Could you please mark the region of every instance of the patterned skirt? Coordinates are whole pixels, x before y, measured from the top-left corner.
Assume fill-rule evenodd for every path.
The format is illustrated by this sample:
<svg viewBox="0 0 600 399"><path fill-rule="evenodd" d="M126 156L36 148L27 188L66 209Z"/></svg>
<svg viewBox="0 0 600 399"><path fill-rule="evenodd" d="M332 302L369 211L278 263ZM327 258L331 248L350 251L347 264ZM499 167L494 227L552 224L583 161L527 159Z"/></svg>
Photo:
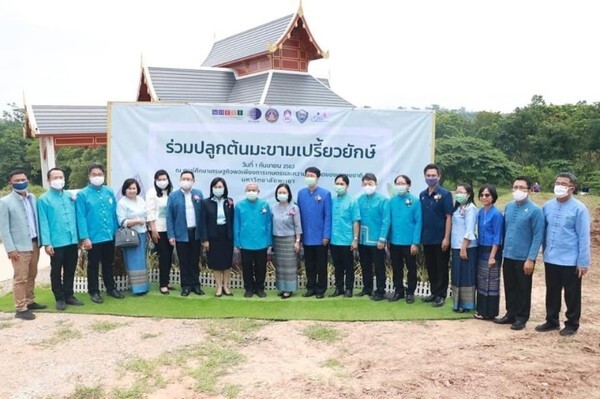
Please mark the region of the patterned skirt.
<svg viewBox="0 0 600 399"><path fill-rule="evenodd" d="M129 284L131 289L134 294L142 294L149 291L149 281L146 260L146 249L147 237L146 233L139 234L140 241L140 245L133 247L123 248L123 255L129 278Z"/></svg>
<svg viewBox="0 0 600 399"><path fill-rule="evenodd" d="M467 248L467 255L468 259L464 260L460 258L460 249L452 249L451 278L451 286L454 310L462 309L467 310L473 310L475 307L475 296L477 277L477 266L478 262L477 255L477 247Z"/></svg>
<svg viewBox="0 0 600 399"><path fill-rule="evenodd" d="M294 250L295 236L282 237L274 236L274 261L276 273L276 286L279 291L295 292L298 288L298 272L297 274L298 257Z"/></svg>
<svg viewBox="0 0 600 399"><path fill-rule="evenodd" d="M477 311L483 318L490 319L499 315L499 299L500 279L501 259L502 255L499 250L496 259L496 263L493 268L489 268L488 263L490 251L480 251L479 256L477 276Z"/></svg>

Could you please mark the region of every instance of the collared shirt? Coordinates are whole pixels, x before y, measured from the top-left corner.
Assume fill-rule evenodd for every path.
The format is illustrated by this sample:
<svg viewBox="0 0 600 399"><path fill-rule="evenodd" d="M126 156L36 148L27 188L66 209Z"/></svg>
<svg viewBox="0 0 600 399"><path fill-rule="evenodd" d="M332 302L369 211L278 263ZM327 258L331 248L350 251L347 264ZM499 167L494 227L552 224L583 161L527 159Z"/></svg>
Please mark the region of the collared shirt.
<svg viewBox="0 0 600 399"><path fill-rule="evenodd" d="M105 185L98 187L88 184L89 185L78 192L75 203L78 235L80 240L89 239L93 243L100 243L114 240L114 234L118 227L116 212L116 199L113 190Z"/></svg>
<svg viewBox="0 0 600 399"><path fill-rule="evenodd" d="M542 210L528 198L519 204L515 201L508 202L505 208L505 235L503 249L503 255L505 258L522 261L527 260L535 261L543 239L544 231L544 218Z"/></svg>
<svg viewBox="0 0 600 399"><path fill-rule="evenodd" d="M478 210L478 246L485 246L502 245L503 227L504 222L503 217L499 210L493 205L487 210L483 207Z"/></svg>
<svg viewBox="0 0 600 399"><path fill-rule="evenodd" d="M419 245L421 241L422 219L422 215L421 204L418 198L410 193L406 193L404 196L394 195L390 200L390 228L389 239L391 244L396 245Z"/></svg>
<svg viewBox="0 0 600 399"><path fill-rule="evenodd" d="M266 201L259 199L252 201L244 199L235 206L234 219L234 246L244 249L253 250L263 249L272 245L272 224L271 211L269 205Z"/></svg>
<svg viewBox="0 0 600 399"><path fill-rule="evenodd" d="M184 195L186 221L188 229L195 228L196 226L196 222L195 211L194 206L192 200L192 194L191 190L186 193L183 189L182 191Z"/></svg>
<svg viewBox="0 0 600 399"><path fill-rule="evenodd" d="M50 189L39 198L37 203L40 233L40 245L45 246L49 245L58 248L78 243L78 237L76 219L75 196L67 191Z"/></svg>
<svg viewBox="0 0 600 399"><path fill-rule="evenodd" d="M376 192L372 195L362 194L357 200L360 212L361 221L360 232L360 237L359 244L369 246L375 246L379 241L386 242L388 236L390 223L390 211L389 200L380 193Z"/></svg>
<svg viewBox="0 0 600 399"><path fill-rule="evenodd" d="M544 262L562 266L576 266L582 268L589 268L590 262L590 215L589 211L585 205L575 198L571 197L566 202L562 203L555 199L548 201L543 207L543 211L546 227L544 245Z"/></svg>
<svg viewBox="0 0 600 399"><path fill-rule="evenodd" d="M34 239L38 237L37 227L36 214L32 201L32 197L30 193L27 193L25 197L20 197L23 199L27 216L29 229L29 233L32 239Z"/></svg>
<svg viewBox="0 0 600 399"><path fill-rule="evenodd" d="M217 204L217 217L216 224L221 226L226 224L226 218L224 208L224 202L225 198L221 197L221 199L218 199L218 198L214 196L210 199Z"/></svg>
<svg viewBox="0 0 600 399"><path fill-rule="evenodd" d="M146 195L147 221L149 222L154 221L157 232L167 232L167 222L166 224L167 211L168 195L164 190L161 197L158 197L155 188L151 188Z"/></svg>
<svg viewBox="0 0 600 399"><path fill-rule="evenodd" d="M469 240L468 248L477 247L477 237L475 233L477 225L477 216L478 208L471 202L465 205L458 206L455 210L452 217L451 242L451 249L461 249L464 239Z"/></svg>
<svg viewBox="0 0 600 399"><path fill-rule="evenodd" d="M273 235L280 237L288 237L302 234L302 228L299 208L294 204L287 203L283 205L279 203L272 208Z"/></svg>
<svg viewBox="0 0 600 399"><path fill-rule="evenodd" d="M137 196L134 201L127 197L123 197L118 201L117 210L117 216L120 226L124 226L124 221L134 219L141 218L145 220L147 215L146 204L143 198ZM143 225L137 224L130 227L139 233L144 233L148 230L145 222Z"/></svg>
<svg viewBox="0 0 600 399"><path fill-rule="evenodd" d="M322 245L323 239L331 239L332 209L331 193L329 191L317 186L312 192L306 187L298 191L298 206L300 210L301 220L303 232L302 240L304 245Z"/></svg>
<svg viewBox="0 0 600 399"><path fill-rule="evenodd" d="M452 194L444 188L438 185L430 195L427 188L419 194L421 204L422 214L422 225L423 227L421 239L421 243L426 245L441 244L445 236L445 230L446 216L451 216L454 210L453 205Z"/></svg>
<svg viewBox="0 0 600 399"><path fill-rule="evenodd" d="M332 200L332 220L334 221L332 225L331 244L335 245L346 246L351 245L354 238L354 234L353 227L354 223L361 220L360 212L357 201L349 194L347 192L345 195L339 196L336 195Z"/></svg>

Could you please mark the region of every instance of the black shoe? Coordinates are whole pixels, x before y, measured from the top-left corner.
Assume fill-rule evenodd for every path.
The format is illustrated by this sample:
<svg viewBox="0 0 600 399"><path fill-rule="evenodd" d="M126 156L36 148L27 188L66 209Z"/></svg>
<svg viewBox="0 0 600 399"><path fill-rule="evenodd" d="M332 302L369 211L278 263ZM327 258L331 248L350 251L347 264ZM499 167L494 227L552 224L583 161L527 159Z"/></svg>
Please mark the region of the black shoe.
<svg viewBox="0 0 600 399"><path fill-rule="evenodd" d="M559 334L562 336L571 336L577 333L577 329L570 326L565 326L564 328L560 330Z"/></svg>
<svg viewBox="0 0 600 399"><path fill-rule="evenodd" d="M411 304L415 302L415 299L414 294L408 294L406 297L406 302L407 304Z"/></svg>
<svg viewBox="0 0 600 399"><path fill-rule="evenodd" d="M254 294L253 291L247 291L249 290L245 291L244 296L246 298L251 298L253 295Z"/></svg>
<svg viewBox="0 0 600 399"><path fill-rule="evenodd" d="M36 316L31 312L32 311L28 309L24 311L16 311L15 316L15 318L19 318L23 320L34 320Z"/></svg>
<svg viewBox="0 0 600 399"><path fill-rule="evenodd" d="M63 311L67 309L67 305L65 301L63 300L58 300L56 303L56 310L61 311Z"/></svg>
<svg viewBox="0 0 600 399"><path fill-rule="evenodd" d="M353 291L351 290L346 290L344 293L344 297L346 298L350 298L353 297Z"/></svg>
<svg viewBox="0 0 600 399"><path fill-rule="evenodd" d="M112 289L112 290L107 291L107 295L108 295L116 299L122 299L124 298L124 294L116 289Z"/></svg>
<svg viewBox="0 0 600 399"><path fill-rule="evenodd" d="M364 290L362 290L356 295L359 297L366 296L364 295L371 296L372 294L373 293Z"/></svg>
<svg viewBox="0 0 600 399"><path fill-rule="evenodd" d="M73 296L70 296L72 297L66 299L66 301L65 301L67 305L78 306L82 306L85 304Z"/></svg>
<svg viewBox="0 0 600 399"><path fill-rule="evenodd" d="M403 298L404 298L404 294L402 293L395 292L393 296L389 300L390 302L394 302L399 300Z"/></svg>
<svg viewBox="0 0 600 399"><path fill-rule="evenodd" d="M100 304L101 303L103 303L103 299L102 298L99 294L100 293L92 293L94 294L90 294L90 298L92 302Z"/></svg>
<svg viewBox="0 0 600 399"><path fill-rule="evenodd" d="M181 292L181 296L187 297L187 295L188 297L191 291L190 288L183 288Z"/></svg>
<svg viewBox="0 0 600 399"><path fill-rule="evenodd" d="M194 287L190 290L193 292L197 295L205 295L204 291L199 287Z"/></svg>
<svg viewBox="0 0 600 399"><path fill-rule="evenodd" d="M39 304L35 302L31 302L33 303L27 305L27 309L30 310L40 310L45 309L48 307L45 305Z"/></svg>
<svg viewBox="0 0 600 399"><path fill-rule="evenodd" d="M437 297L434 295L429 295L429 296L422 298L422 302L430 303L435 301Z"/></svg>
<svg viewBox="0 0 600 399"><path fill-rule="evenodd" d="M512 317L508 317L510 316L506 315L500 318L496 318L492 321L496 324L504 325L505 324L511 324L515 323L515 319Z"/></svg>
<svg viewBox="0 0 600 399"><path fill-rule="evenodd" d="M526 321L520 320L516 320L511 326L511 330L521 330L525 328L526 326ZM496 324L500 324L502 323L498 323ZM495 323L495 320L494 321Z"/></svg>
<svg viewBox="0 0 600 399"><path fill-rule="evenodd" d="M371 296L371 300L376 301L382 301L384 298L385 297L381 294L375 293Z"/></svg>
<svg viewBox="0 0 600 399"><path fill-rule="evenodd" d="M561 326L552 324L546 321L546 322L542 324L535 327L535 331L540 332L545 332L559 330L560 327Z"/></svg>
<svg viewBox="0 0 600 399"><path fill-rule="evenodd" d="M259 298L263 298L267 297L267 294L263 291L265 290L257 290L256 293Z"/></svg>
<svg viewBox="0 0 600 399"><path fill-rule="evenodd" d="M335 289L335 290L331 295L330 293L329 297L336 297L340 296L344 294L343 290L339 289Z"/></svg>
<svg viewBox="0 0 600 399"><path fill-rule="evenodd" d="M325 297L324 293L319 293L315 295L316 299L323 299Z"/></svg>
<svg viewBox="0 0 600 399"><path fill-rule="evenodd" d="M445 303L445 299L441 297L437 297L435 301L432 303L432 307L442 307Z"/></svg>
<svg viewBox="0 0 600 399"><path fill-rule="evenodd" d="M316 295L315 291L311 290L306 291L302 296L305 297L309 297L314 296Z"/></svg>

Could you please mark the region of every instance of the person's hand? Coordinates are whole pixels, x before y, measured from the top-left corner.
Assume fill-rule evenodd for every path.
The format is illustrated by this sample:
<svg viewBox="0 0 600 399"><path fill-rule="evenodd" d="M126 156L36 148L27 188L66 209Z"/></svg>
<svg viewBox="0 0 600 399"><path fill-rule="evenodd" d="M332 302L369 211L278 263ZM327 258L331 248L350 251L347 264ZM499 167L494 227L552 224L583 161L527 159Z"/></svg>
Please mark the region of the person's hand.
<svg viewBox="0 0 600 399"><path fill-rule="evenodd" d="M20 254L16 251L12 251L8 253L8 257L11 261L15 261L15 262L19 260L20 256Z"/></svg>
<svg viewBox="0 0 600 399"><path fill-rule="evenodd" d="M412 246L411 244L410 250L410 254L413 255L413 256L417 254L419 250L419 247L418 246L413 244Z"/></svg>
<svg viewBox="0 0 600 399"><path fill-rule="evenodd" d="M495 267L496 263L496 262L495 258L491 257L488 260L488 267L491 268Z"/></svg>
<svg viewBox="0 0 600 399"><path fill-rule="evenodd" d="M532 275L534 270L534 267L535 265L533 261L528 259L529 260L526 260L524 264L523 269L525 275Z"/></svg>
<svg viewBox="0 0 600 399"><path fill-rule="evenodd" d="M463 248L461 248L460 251L460 258L463 260L468 260L467 250Z"/></svg>
<svg viewBox="0 0 600 399"><path fill-rule="evenodd" d="M357 240L353 240L351 244L351 251L354 251L358 249L358 242Z"/></svg>
<svg viewBox="0 0 600 399"><path fill-rule="evenodd" d="M203 248L207 251L209 251L210 245L209 241L208 240L202 243Z"/></svg>
<svg viewBox="0 0 600 399"><path fill-rule="evenodd" d="M158 231L154 230L153 230L149 233L151 234L151 238L155 245L156 244L157 244L159 240L159 236L160 238Z"/></svg>
<svg viewBox="0 0 600 399"><path fill-rule="evenodd" d="M577 267L577 274L578 278L582 278L587 272L588 269L586 268Z"/></svg>
<svg viewBox="0 0 600 399"><path fill-rule="evenodd" d="M176 242L175 238L171 238L169 239L169 243L171 246L175 246Z"/></svg>
<svg viewBox="0 0 600 399"><path fill-rule="evenodd" d="M322 243L323 246L327 246L328 245L330 240L327 238L323 238Z"/></svg>
<svg viewBox="0 0 600 399"><path fill-rule="evenodd" d="M293 249L295 253L298 253L300 249L300 244L299 242L295 242L294 245Z"/></svg>
<svg viewBox="0 0 600 399"><path fill-rule="evenodd" d="M145 219L143 218L138 218L138 224L140 225L144 225L145 223Z"/></svg>
<svg viewBox="0 0 600 399"><path fill-rule="evenodd" d="M88 250L90 250L92 247L91 239L87 238L83 240L81 245L83 249Z"/></svg>
<svg viewBox="0 0 600 399"><path fill-rule="evenodd" d="M48 256L54 256L54 249L52 245L46 245L45 247L45 251Z"/></svg>
<svg viewBox="0 0 600 399"><path fill-rule="evenodd" d="M379 241L378 241L377 245L377 249L379 250L383 250L385 247L385 242Z"/></svg>
<svg viewBox="0 0 600 399"><path fill-rule="evenodd" d="M443 252L446 252L449 248L449 239L445 238L444 238L441 244L441 248Z"/></svg>

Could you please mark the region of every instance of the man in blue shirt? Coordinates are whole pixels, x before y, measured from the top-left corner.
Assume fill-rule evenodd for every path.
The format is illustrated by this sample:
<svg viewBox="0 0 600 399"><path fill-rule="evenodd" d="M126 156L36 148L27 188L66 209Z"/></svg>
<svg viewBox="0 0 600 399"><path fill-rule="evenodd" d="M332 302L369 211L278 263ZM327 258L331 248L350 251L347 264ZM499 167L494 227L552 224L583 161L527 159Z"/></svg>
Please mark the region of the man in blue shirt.
<svg viewBox="0 0 600 399"><path fill-rule="evenodd" d="M504 257L502 266L504 283L506 307L506 315L500 318L496 318L494 322L498 324L512 324L511 329L516 330L521 330L525 327L530 315L532 282L532 276L538 252L542 242L544 230L544 219L541 209L528 198L532 188L532 182L528 177L520 176L514 180L512 190L514 201L509 202L505 208L505 234L503 252Z"/></svg>
<svg viewBox="0 0 600 399"><path fill-rule="evenodd" d="M424 302L432 302L433 306L438 307L444 305L449 282L449 266L451 223L453 208L452 193L439 185L441 174L440 168L434 164L429 164L424 169L425 180L428 187L420 193L420 199L422 211L422 232L421 241L423 245L426 266L430 284L431 295L423 299Z"/></svg>
<svg viewBox="0 0 600 399"><path fill-rule="evenodd" d="M332 214L332 207L331 192L317 186L321 173L317 167L308 167L305 171L305 182L307 187L300 190L298 194L298 206L300 210L303 233L302 237L304 250L304 258L307 281L307 291L302 295L306 297L314 296L318 299L324 298L327 287L327 254L328 246L331 236Z"/></svg>
<svg viewBox="0 0 600 399"><path fill-rule="evenodd" d="M362 179L363 194L357 200L360 213L360 229L359 252L363 281L363 289L357 296L371 295L372 300L379 301L384 300L386 278L385 261L385 251L390 223L390 213L389 200L377 191L377 177L371 173L365 173ZM373 268L375 269L376 289L373 293Z"/></svg>
<svg viewBox="0 0 600 399"><path fill-rule="evenodd" d="M65 181L64 172L61 168L51 168L47 174L50 189L40 197L37 204L40 232L40 242L50 259L51 270L50 274L51 280L51 286L56 302L56 309L62 311L66 309L68 305L80 306L84 304L75 298L73 289L74 279L78 258L78 239L76 219L75 197L64 190Z"/></svg>
<svg viewBox="0 0 600 399"><path fill-rule="evenodd" d="M257 198L260 191L257 183L248 183L245 189L246 199L242 200L235 206L234 219L234 246L241 250L242 268L245 292L244 297L249 298L256 294L260 299L267 296L264 290L266 274L267 253L272 245L272 220L270 206L265 200Z"/></svg>
<svg viewBox="0 0 600 399"><path fill-rule="evenodd" d="M116 289L113 274L113 265L115 250L114 241L115 233L118 227L116 212L116 199L112 189L104 185L104 169L103 165L95 163L88 167L89 185L78 192L75 203L78 235L83 249L88 251L87 277L88 281L88 292L93 303L103 303L100 293L98 273L100 263L102 266L102 275L107 294L120 300L124 297L122 293Z"/></svg>
<svg viewBox="0 0 600 399"><path fill-rule="evenodd" d="M590 263L590 213L585 205L572 197L577 187L576 177L570 173L559 173L555 180L554 192L557 199L549 201L542 207L546 225L543 254L545 266L546 294L546 322L536 327L536 331L543 332L560 329L559 316L561 305L561 296L563 289L567 309L565 327L560 331L560 335L567 336L574 335L578 331L581 312L581 284L583 276L587 273Z"/></svg>

